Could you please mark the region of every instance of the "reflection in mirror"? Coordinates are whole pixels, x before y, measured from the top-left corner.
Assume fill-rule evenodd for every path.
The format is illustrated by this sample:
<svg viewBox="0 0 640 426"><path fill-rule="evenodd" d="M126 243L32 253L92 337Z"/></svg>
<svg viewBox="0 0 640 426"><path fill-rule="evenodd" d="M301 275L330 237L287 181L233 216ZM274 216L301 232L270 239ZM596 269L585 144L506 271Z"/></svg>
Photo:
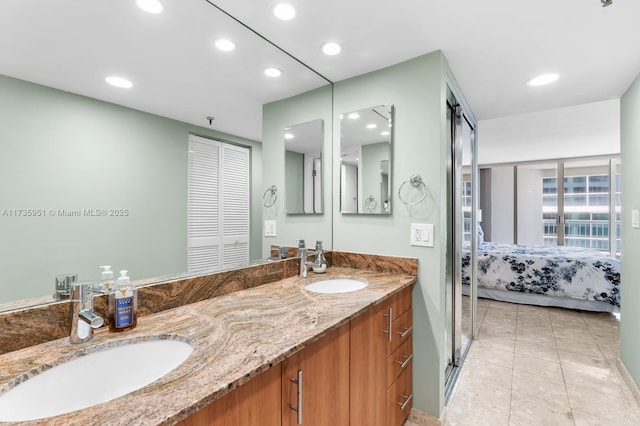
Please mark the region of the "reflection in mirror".
<svg viewBox="0 0 640 426"><path fill-rule="evenodd" d="M188 228L187 209L190 160L197 154L189 151L189 137L196 135L249 148L249 183L243 180L244 190L250 194L249 231L250 262L262 257L261 218L262 166L262 105L327 85L327 81L205 1L175 2L160 15L149 15L138 8L135 2L64 2L7 0L0 2L0 118L0 233L4 242L0 248L0 310L52 302L57 275L76 275L79 281L100 279L100 265L111 264L114 270L128 269L132 279L153 282L189 274L187 262ZM105 77L112 73L129 77L134 85L127 90L105 84ZM235 231L225 233L219 245L238 247L246 242L246 222L241 239ZM213 47L220 36L230 37L239 48L231 55ZM265 63L276 65L283 73L277 80L261 74ZM231 150L221 153L223 168L238 160ZM224 202L229 207L219 214L237 217L233 202ZM203 164L219 154L207 151ZM219 232L210 227L204 232Z"/></svg>
<svg viewBox="0 0 640 426"><path fill-rule="evenodd" d="M287 127L284 133L285 155L285 186L286 208L287 214L305 214L322 213L322 143L324 139L323 128L323 120L315 120L310 122Z"/></svg>
<svg viewBox="0 0 640 426"><path fill-rule="evenodd" d="M341 161L341 175L340 200L342 213L381 214L391 214L391 162L393 105L380 105L369 108L342 114L341 119L340 155Z"/></svg>

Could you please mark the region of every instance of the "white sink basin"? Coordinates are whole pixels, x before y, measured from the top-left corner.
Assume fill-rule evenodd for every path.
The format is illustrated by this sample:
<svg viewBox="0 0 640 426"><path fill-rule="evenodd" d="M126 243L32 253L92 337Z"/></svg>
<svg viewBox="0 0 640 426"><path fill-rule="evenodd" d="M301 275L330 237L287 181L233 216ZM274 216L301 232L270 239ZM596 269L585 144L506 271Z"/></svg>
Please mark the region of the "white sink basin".
<svg viewBox="0 0 640 426"><path fill-rule="evenodd" d="M159 379L183 363L193 351L192 345L178 340L153 340L147 341L133 342L119 346L111 347L68 361L42 372L0 395L0 422L10 422L36 420L79 410L108 401L143 387Z"/></svg>
<svg viewBox="0 0 640 426"><path fill-rule="evenodd" d="M304 288L309 291L319 293L347 293L363 289L368 285L366 281L346 278L338 278L334 279L331 279L313 282L305 286Z"/></svg>

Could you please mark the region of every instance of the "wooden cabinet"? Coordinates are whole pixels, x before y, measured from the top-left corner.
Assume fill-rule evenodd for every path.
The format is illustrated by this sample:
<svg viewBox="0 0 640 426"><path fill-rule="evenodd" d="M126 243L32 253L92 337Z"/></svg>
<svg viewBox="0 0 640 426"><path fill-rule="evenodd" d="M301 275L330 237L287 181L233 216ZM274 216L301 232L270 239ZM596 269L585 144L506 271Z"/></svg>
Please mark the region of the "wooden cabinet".
<svg viewBox="0 0 640 426"><path fill-rule="evenodd" d="M411 287L408 287L308 346L181 422L180 426L291 426L300 424L307 426L400 426L407 417L412 405L412 330Z"/></svg>
<svg viewBox="0 0 640 426"><path fill-rule="evenodd" d="M281 363L262 373L256 377L179 423L180 426L281 426Z"/></svg>
<svg viewBox="0 0 640 426"><path fill-rule="evenodd" d="M351 321L350 338L351 343L350 360L350 426L392 426L401 425L407 417L412 405L412 330L411 287L409 287Z"/></svg>
<svg viewBox="0 0 640 426"><path fill-rule="evenodd" d="M349 324L347 323L283 361L282 366L282 425L287 426L300 424L305 426L324 425L349 425Z"/></svg>

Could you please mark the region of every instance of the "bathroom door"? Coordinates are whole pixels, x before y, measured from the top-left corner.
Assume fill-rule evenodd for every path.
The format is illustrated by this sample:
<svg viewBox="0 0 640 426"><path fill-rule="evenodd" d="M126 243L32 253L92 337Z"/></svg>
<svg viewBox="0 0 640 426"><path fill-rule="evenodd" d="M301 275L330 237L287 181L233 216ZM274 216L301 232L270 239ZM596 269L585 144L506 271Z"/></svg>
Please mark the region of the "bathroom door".
<svg viewBox="0 0 640 426"><path fill-rule="evenodd" d="M477 185L478 179L475 134L475 124L468 116L456 100L454 95L449 90L447 106L448 138L451 142L451 153L448 165L447 194L450 213L447 224L448 231L447 246L446 310L445 347L447 356L445 362L447 393L451 389L468 348L475 333L476 325L476 289L475 278L477 234Z"/></svg>
<svg viewBox="0 0 640 426"><path fill-rule="evenodd" d="M355 166L347 164L343 164L341 167L341 213L358 213L358 168Z"/></svg>

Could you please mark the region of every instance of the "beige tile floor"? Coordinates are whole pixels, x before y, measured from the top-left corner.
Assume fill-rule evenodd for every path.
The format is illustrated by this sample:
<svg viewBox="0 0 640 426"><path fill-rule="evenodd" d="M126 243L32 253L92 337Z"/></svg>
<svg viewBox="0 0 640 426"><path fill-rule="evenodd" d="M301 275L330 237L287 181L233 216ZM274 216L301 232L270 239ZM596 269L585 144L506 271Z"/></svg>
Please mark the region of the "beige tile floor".
<svg viewBox="0 0 640 426"><path fill-rule="evenodd" d="M447 407L446 424L470 426L570 425L640 426L640 409L616 368L616 362L619 355L619 323L612 314L587 312L513 304L480 299L478 317L479 333L469 352Z"/></svg>

